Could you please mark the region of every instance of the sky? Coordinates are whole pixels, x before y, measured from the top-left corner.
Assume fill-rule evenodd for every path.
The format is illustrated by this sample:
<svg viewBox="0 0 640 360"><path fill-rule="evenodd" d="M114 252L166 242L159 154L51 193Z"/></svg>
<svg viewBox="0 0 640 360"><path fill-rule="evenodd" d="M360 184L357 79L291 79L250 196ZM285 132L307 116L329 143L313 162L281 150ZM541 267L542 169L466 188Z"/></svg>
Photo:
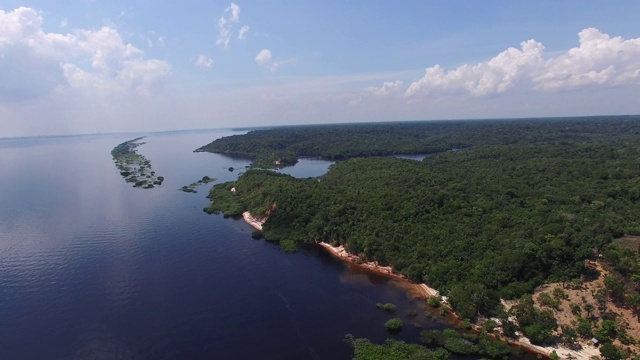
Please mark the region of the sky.
<svg viewBox="0 0 640 360"><path fill-rule="evenodd" d="M640 12L640 1L521 0L447 1L417 0L396 1L366 0L341 1L335 0L134 1L112 0L24 1L0 0L0 137L119 132L132 132L344 122L640 114L640 27L636 18Z"/></svg>

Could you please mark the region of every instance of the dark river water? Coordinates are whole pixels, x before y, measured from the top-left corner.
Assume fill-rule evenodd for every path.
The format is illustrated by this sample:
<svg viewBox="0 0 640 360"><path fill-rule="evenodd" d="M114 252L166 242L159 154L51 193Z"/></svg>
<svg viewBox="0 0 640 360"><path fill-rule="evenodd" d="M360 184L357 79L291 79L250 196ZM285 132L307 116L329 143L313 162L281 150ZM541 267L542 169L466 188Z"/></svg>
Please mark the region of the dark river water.
<svg viewBox="0 0 640 360"><path fill-rule="evenodd" d="M138 151L150 160L155 171L166 178L163 186L148 190L133 188L120 177L109 154L113 146L140 135L132 134L8 140L0 140L0 359L349 359L353 351L342 339L348 333L380 342L389 337L418 343L420 330L447 327L442 321L425 316L420 301L414 300L393 280L353 269L314 246L288 255L266 241L251 239L252 229L242 221L204 213L201 209L209 203L205 197L210 184L199 187L197 195L176 190L206 175L225 181L235 179L240 171L228 172L229 166L242 171L249 162L206 153L192 153L194 149L230 132L150 134ZM307 159L288 171L298 177L319 176L331 163ZM405 328L399 335L386 334L383 323L394 315L405 319ZM399 307L395 315L384 314L374 304L392 302ZM407 309L417 309L417 318L406 317ZM420 322L422 329L411 327L411 322Z"/></svg>

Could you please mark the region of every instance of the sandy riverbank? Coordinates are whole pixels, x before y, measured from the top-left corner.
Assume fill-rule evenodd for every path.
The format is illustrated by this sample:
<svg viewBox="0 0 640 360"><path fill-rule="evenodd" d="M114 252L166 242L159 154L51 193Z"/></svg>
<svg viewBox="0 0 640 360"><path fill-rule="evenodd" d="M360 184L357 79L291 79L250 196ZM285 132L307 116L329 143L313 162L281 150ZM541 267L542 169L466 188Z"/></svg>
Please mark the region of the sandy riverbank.
<svg viewBox="0 0 640 360"><path fill-rule="evenodd" d="M250 225L256 229L262 231L262 227L264 223L267 220L255 218L256 217L252 216L250 212L246 211L242 214L244 220Z"/></svg>
<svg viewBox="0 0 640 360"><path fill-rule="evenodd" d="M413 292L424 298L432 296L440 296L437 290L428 286L427 284L416 284L405 277L401 275L394 273L391 266L381 266L378 262L372 261L364 261L358 256L350 253L346 251L345 247L341 245L337 246L333 246L330 244L324 242L320 242L319 245L328 251L328 252L344 261L348 262L356 266L403 281Z"/></svg>
<svg viewBox="0 0 640 360"><path fill-rule="evenodd" d="M524 337L520 337L517 341L513 341L513 343L539 353L550 355L554 350L561 359L589 360L595 357L600 358L600 353L599 349L591 345L584 343L581 344L582 348L579 350L575 350L568 348L563 345L549 346L543 346L531 344L528 338Z"/></svg>
<svg viewBox="0 0 640 360"><path fill-rule="evenodd" d="M321 242L317 244L336 257L354 266L360 267L379 274L393 278L401 281L408 291L418 297L425 299L432 296L440 296L439 292L435 289L423 283L418 284L399 274L394 273L391 266L381 266L378 262L372 261L365 261L358 256L347 251L344 246L333 246L329 243ZM580 350L575 350L569 349L561 345L551 346L540 346L532 344L527 338L522 337L517 340L505 339L511 344L522 347L534 353L540 354L548 357L554 350L559 355L561 359L570 359L587 360L594 356L599 356L599 350L591 346L585 346ZM262 226L267 219L259 219L253 216L248 211L243 213L243 219L250 225L258 230L262 230ZM442 297L445 301L447 297Z"/></svg>
<svg viewBox="0 0 640 360"><path fill-rule="evenodd" d="M439 292L435 289L423 283L417 284L413 282L401 275L393 273L392 267L381 266L376 262L366 262L356 255L350 253L341 245L337 247L327 243L322 242L317 244L319 245L338 258L351 264L388 276L401 280L406 286L407 290L418 297L425 298L432 296L439 296ZM567 359L588 360L593 356L599 356L599 350L595 347L584 344L582 350L575 350L567 348L561 345L553 346L539 346L530 343L529 339L522 337L517 340L506 339L510 343L517 346L521 346L531 352L543 355L548 356L554 351L559 355L561 359Z"/></svg>

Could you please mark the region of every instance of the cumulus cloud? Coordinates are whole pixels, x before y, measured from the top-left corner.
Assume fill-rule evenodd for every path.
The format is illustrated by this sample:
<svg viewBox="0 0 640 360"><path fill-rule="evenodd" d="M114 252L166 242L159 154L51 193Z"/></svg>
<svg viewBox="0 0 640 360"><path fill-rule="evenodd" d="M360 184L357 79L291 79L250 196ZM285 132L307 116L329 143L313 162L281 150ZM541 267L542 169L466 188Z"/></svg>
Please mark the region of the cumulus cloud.
<svg viewBox="0 0 640 360"><path fill-rule="evenodd" d="M227 50L230 39L230 26L228 21L223 17L219 18L217 23L218 31L218 36L216 41L216 45L222 46L224 50Z"/></svg>
<svg viewBox="0 0 640 360"><path fill-rule="evenodd" d="M238 35L238 39L243 40L247 38L247 34L250 28L246 24L239 29Z"/></svg>
<svg viewBox="0 0 640 360"><path fill-rule="evenodd" d="M453 70L446 71L439 65L427 68L424 77L410 84L405 94L410 96L435 90L450 92L467 92L479 96L504 92L510 88L530 77L532 73L536 73L544 63L542 55L544 48L542 44L532 39L521 43L521 49L509 48L488 61L472 65L465 64Z"/></svg>
<svg viewBox="0 0 640 360"><path fill-rule="evenodd" d="M594 86L618 86L628 84L637 84L640 80L640 38L625 40L620 37L611 37L594 28L586 28L579 33L579 46L569 50L565 53L549 58L544 58L544 45L532 39L521 43L519 48L509 48L488 61L471 65L467 64L451 70L446 70L437 65L427 68L424 77L410 84L404 94L409 97L421 94L440 93L450 94L465 93L480 96L503 93L511 89L546 91L564 90Z"/></svg>
<svg viewBox="0 0 640 360"><path fill-rule="evenodd" d="M537 88L548 90L566 89L594 85L609 85L614 86L632 83L637 83L640 79L640 38L625 40L621 37L611 37L594 28L586 28L579 33L580 46L570 49L567 53L548 60L545 65L544 70L533 79Z"/></svg>
<svg viewBox="0 0 640 360"><path fill-rule="evenodd" d="M75 90L88 95L93 89L103 94L137 92L141 94L150 95L161 87L163 78L170 73L170 64L156 59L144 60L142 51L129 43L125 43L116 29L107 25L98 30L89 30L81 29L65 34L44 32L42 28L42 18L34 9L22 7L9 12L0 11L0 76L3 80L0 90L0 99L25 100L44 96L54 90L59 93L68 90Z"/></svg>
<svg viewBox="0 0 640 360"><path fill-rule="evenodd" d="M195 63L196 65L201 66L206 68L210 68L213 66L214 62L215 61L211 58L205 55L200 54L198 58Z"/></svg>
<svg viewBox="0 0 640 360"><path fill-rule="evenodd" d="M255 58L256 63L261 66L266 66L270 63L272 58L272 54L270 50L268 49L264 49L259 52Z"/></svg>
<svg viewBox="0 0 640 360"><path fill-rule="evenodd" d="M240 10L239 6L232 2L225 10L225 15L229 15L229 20L233 22L237 22L239 20L239 16Z"/></svg>
<svg viewBox="0 0 640 360"><path fill-rule="evenodd" d="M255 62L260 66L275 72L279 69L282 65L294 62L296 60L292 59L280 60L275 60L272 55L272 52L268 49L263 49L257 54L255 58Z"/></svg>
<svg viewBox="0 0 640 360"><path fill-rule="evenodd" d="M365 88L365 92L372 95L379 96L385 96L390 94L394 94L400 92L403 85L403 82L399 80L392 82L384 82L381 87L369 87Z"/></svg>
<svg viewBox="0 0 640 360"><path fill-rule="evenodd" d="M232 2L224 11L222 16L218 19L217 23L218 35L216 41L216 45L221 46L225 50L227 50L232 36L233 28L233 24L239 22L240 7ZM238 38L243 40L249 28L248 26L243 26L239 32Z"/></svg>

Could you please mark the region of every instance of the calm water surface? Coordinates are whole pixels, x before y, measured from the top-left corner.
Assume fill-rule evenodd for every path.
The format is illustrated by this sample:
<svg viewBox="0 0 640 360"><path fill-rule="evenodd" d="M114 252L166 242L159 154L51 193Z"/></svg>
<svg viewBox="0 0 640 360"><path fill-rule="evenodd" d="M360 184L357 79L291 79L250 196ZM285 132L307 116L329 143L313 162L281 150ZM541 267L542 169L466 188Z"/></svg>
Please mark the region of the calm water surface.
<svg viewBox="0 0 640 360"><path fill-rule="evenodd" d="M250 162L206 153L192 153L194 149L228 132L151 134L138 151L150 160L155 171L166 178L163 186L148 190L137 189L124 182L112 162L110 151L116 145L137 136L132 134L0 141L0 333L0 359L350 359L351 349L342 339L348 333L380 342L389 336L382 325L390 316L374 308L377 302L392 302L399 306L396 315L405 319L405 329L395 338L418 342L419 331L408 324L419 321L425 329L445 327L442 323L424 316L418 301L414 301L392 280L349 268L315 247L287 255L271 244L250 238L251 228L242 221L204 213L205 195L211 184L199 187L196 195L176 190L206 175L225 181L236 179L239 172L228 172L228 167L243 169ZM321 175L331 163L305 160L288 171L298 177ZM405 316L406 309L416 308L420 315L413 320Z"/></svg>

